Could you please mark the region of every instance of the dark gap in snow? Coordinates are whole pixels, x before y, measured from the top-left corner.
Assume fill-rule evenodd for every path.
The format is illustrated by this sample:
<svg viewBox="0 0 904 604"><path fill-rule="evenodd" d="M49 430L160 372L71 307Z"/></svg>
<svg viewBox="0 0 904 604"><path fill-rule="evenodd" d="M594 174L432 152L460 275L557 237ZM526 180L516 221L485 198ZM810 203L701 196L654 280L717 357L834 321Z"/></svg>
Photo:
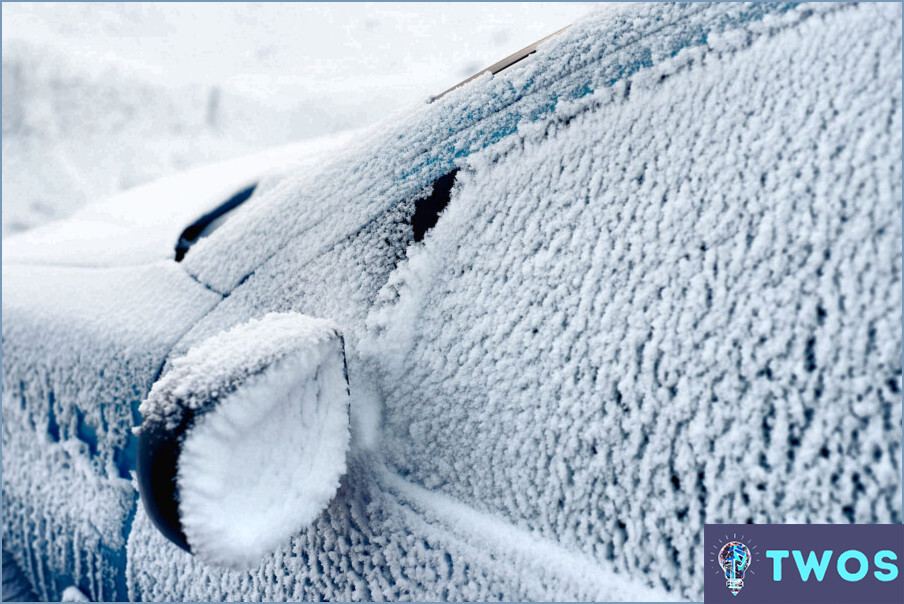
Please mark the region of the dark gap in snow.
<svg viewBox="0 0 904 604"><path fill-rule="evenodd" d="M807 340L806 345L805 355L806 361L806 371L811 373L816 370L815 353L815 337L811 337Z"/></svg>
<svg viewBox="0 0 904 604"><path fill-rule="evenodd" d="M875 325L871 322L868 328L868 332L867 337L868 337L866 349L866 354L869 354L876 349L876 341L877 331Z"/></svg>
<svg viewBox="0 0 904 604"><path fill-rule="evenodd" d="M810 408L806 408L804 411L805 423L804 429L809 428L813 418L814 413L814 409Z"/></svg>
<svg viewBox="0 0 904 604"><path fill-rule="evenodd" d="M137 453L137 439L130 429L126 436L126 441L122 448L115 449L113 453L113 460L118 472L119 478L130 479L131 473L136 467ZM133 426L140 425L141 422L134 419L134 411L133 413Z"/></svg>
<svg viewBox="0 0 904 604"><path fill-rule="evenodd" d="M56 419L54 408L55 397L53 392L50 392L48 396L48 419L47 432L48 434L54 442L59 442L60 438L60 429Z"/></svg>
<svg viewBox="0 0 904 604"><path fill-rule="evenodd" d="M37 601L37 598L26 575L19 567L14 558L11 554L4 550L2 553L2 600L5 602L26 602Z"/></svg>
<svg viewBox="0 0 904 604"><path fill-rule="evenodd" d="M76 422L76 437L83 442L87 444L91 456L94 457L98 450L96 429L85 422L85 414L81 409L75 408Z"/></svg>
<svg viewBox="0 0 904 604"><path fill-rule="evenodd" d="M697 485L698 500L701 505L701 510L705 510L708 492L705 482L705 471L700 471L697 475Z"/></svg>
<svg viewBox="0 0 904 604"><path fill-rule="evenodd" d="M444 210L450 199L451 190L454 184L458 169L454 170L436 180L433 184L431 193L428 197L415 201L415 210L411 220L415 242L422 241L426 233L436 225L440 213Z"/></svg>
<svg viewBox="0 0 904 604"><path fill-rule="evenodd" d="M237 193L220 205L202 216L184 230L180 236L175 248L175 262L181 262L185 255L198 239L211 233L222 223L222 218L228 213L249 199L256 188L257 182Z"/></svg>
<svg viewBox="0 0 904 604"><path fill-rule="evenodd" d="M842 508L842 512L850 524L854 524L855 521L854 510L853 506L847 505Z"/></svg>
<svg viewBox="0 0 904 604"><path fill-rule="evenodd" d="M628 536L626 528L626 523L619 519L617 522L618 532L618 537L617 542L620 542L619 545L620 546L628 542Z"/></svg>

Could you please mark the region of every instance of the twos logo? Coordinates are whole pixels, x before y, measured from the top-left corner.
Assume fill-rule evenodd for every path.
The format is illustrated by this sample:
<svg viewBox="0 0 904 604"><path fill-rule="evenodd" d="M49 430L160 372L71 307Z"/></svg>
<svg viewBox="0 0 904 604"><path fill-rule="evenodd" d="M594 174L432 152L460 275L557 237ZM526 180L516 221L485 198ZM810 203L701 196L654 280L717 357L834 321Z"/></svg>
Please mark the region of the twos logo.
<svg viewBox="0 0 904 604"><path fill-rule="evenodd" d="M904 525L705 525L706 568L703 597L708 604L723 602L768 602L772 603L817 602L829 604L847 602L904 603L904 578L900 578L898 562L904 555Z"/></svg>
<svg viewBox="0 0 904 604"><path fill-rule="evenodd" d="M843 552L838 556L835 567L839 576L844 580L850 582L858 582L866 578L869 571L869 563L866 555L859 550L851 549ZM823 550L821 559L817 559L814 551L809 552L805 562L802 551L792 550L791 554L802 579L807 581L812 573L816 581L823 581L832 559L834 552L830 550ZM874 564L878 569L873 574L878 581L886 582L895 580L898 575L898 567L893 563L897 558L897 554L893 550L884 549L875 553L873 557ZM789 556L789 550L766 550L765 557L773 559L773 581L782 582L782 561ZM848 561L855 561L857 570L850 573Z"/></svg>
<svg viewBox="0 0 904 604"><path fill-rule="evenodd" d="M729 541L720 548L718 554L718 563L725 575L726 582L726 586L733 595L737 595L744 585L743 579L751 563L752 559L751 550L742 541Z"/></svg>

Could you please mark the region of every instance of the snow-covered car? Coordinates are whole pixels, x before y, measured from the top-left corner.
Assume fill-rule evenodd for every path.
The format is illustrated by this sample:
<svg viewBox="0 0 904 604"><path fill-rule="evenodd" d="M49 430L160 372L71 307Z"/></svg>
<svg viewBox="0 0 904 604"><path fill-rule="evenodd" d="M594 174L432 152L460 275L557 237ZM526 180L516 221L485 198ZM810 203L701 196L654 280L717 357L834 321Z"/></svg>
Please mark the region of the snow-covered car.
<svg viewBox="0 0 904 604"><path fill-rule="evenodd" d="M71 585L96 600L384 600L651 600L702 599L704 523L868 523L901 522L902 16L900 4L770 4L633 4L594 13L500 73L486 75L334 146L299 147L191 172L86 208L71 218L9 239L3 243L3 543L40 597L53 600Z"/></svg>

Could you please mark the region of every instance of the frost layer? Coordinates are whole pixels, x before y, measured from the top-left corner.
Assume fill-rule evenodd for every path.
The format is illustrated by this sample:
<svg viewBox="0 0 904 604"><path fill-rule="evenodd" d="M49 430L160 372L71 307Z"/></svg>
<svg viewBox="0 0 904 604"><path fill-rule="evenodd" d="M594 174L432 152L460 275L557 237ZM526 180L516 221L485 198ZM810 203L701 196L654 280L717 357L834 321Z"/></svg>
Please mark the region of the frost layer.
<svg viewBox="0 0 904 604"><path fill-rule="evenodd" d="M171 261L135 267L94 269L9 264L4 257L2 277L2 450L3 541L42 601L58 601L65 587L76 584L96 601L125 599L125 548L136 500L129 478L134 465L134 442L131 431L138 407L170 349L183 333L221 299L192 280Z"/></svg>
<svg viewBox="0 0 904 604"><path fill-rule="evenodd" d="M709 37L707 46L687 50L573 106L559 105L560 120L520 128L521 135L470 157L445 212L422 246L412 246L384 289L362 348L381 366L385 400L382 448L391 467L407 479L510 519L521 526L696 599L701 597L700 546L704 523L885 523L901 521L901 8L865 6L832 14L794 12L739 32Z"/></svg>
<svg viewBox="0 0 904 604"><path fill-rule="evenodd" d="M830 6L655 4L586 19L498 77L481 77L426 108L392 119L324 168L281 181L194 249L182 268L227 297L178 342L171 359L224 329L277 309L334 319L348 339L350 370L383 405L367 415L383 422L350 461L351 472L326 510L248 573L214 567L167 544L139 509L128 537L128 596L138 599L597 599L701 598L703 580L695 558L705 521L899 522L901 418L901 7L893 5ZM120 365L146 348L141 340L179 326L154 312L128 333L132 348L93 344L41 311L49 283L64 283L64 273L4 269L4 311L31 320L4 321L4 537L29 555L21 564L47 594L64 561L80 578L121 572L114 557L65 562L71 551L91 551L99 541L66 537L92 535L86 508L111 514L101 531L110 548L121 518L112 499L63 501L83 483L52 479L75 474L61 444L27 443L45 430L72 444L81 427L77 410L128 399L108 396L101 369L139 391L151 382L155 365L135 377ZM421 243L411 245L412 201L456 166L461 176L448 207ZM104 424L90 414L102 455L124 422ZM100 584L85 589L95 600L111 593ZM50 495L27 478L47 475ZM54 517L56 524L36 527L29 519ZM8 299L9 278L24 295ZM59 555L40 558L50 541ZM41 346L21 344L37 333Z"/></svg>
<svg viewBox="0 0 904 604"><path fill-rule="evenodd" d="M131 587L144 597L350 599L615 599L626 595L593 590L590 579L537 573L528 565L506 565L499 542L475 553L473 533L454 544L445 526L501 521L553 552L565 550L624 579L688 599L701 599L703 580L696 557L706 522L896 522L900 520L901 384L901 14L898 5L675 5L629 6L616 18L603 15L580 23L499 77L479 79L351 153L318 175L287 180L198 247L189 271L231 294L178 344L186 347L244 318L280 308L335 319L348 339L351 375L370 375L383 401L377 460L361 454L355 481L370 481L384 466L412 489L425 489L441 500L434 523L408 522L401 504L347 481L324 515L250 573L212 572L167 552L154 557L143 528L130 541ZM422 243L411 242L410 202L455 165L461 169L450 202ZM160 573L176 577L169 587L152 583Z"/></svg>
<svg viewBox="0 0 904 604"><path fill-rule="evenodd" d="M235 391L251 377L260 374L271 365L293 355L297 356L306 373L313 375L320 363L334 354L341 355L341 340L333 322L296 314L270 313L260 319L253 319L207 340L173 362L171 371L155 383L150 393L139 409L145 421L164 422L169 429L176 429L186 411L199 412Z"/></svg>

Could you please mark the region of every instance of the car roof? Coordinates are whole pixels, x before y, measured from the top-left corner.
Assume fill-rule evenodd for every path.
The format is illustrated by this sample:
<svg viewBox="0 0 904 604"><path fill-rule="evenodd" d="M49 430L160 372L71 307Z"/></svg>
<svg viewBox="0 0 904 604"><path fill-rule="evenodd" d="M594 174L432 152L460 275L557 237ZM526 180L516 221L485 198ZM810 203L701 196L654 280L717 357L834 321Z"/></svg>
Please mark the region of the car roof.
<svg viewBox="0 0 904 604"><path fill-rule="evenodd" d="M182 264L195 278L219 292L229 292L289 241L300 236L326 246L340 240L406 199L414 198L473 153L501 141L526 126L557 113L564 118L574 104L593 93L612 89L635 73L659 61L667 60L682 49L706 44L706 37L772 13L781 14L791 7L787 4L753 4L718 10L694 4L679 4L664 6L638 6L598 11L572 25L569 29L539 45L529 60L522 60L495 76L486 73L430 104L410 107L367 130L341 153L334 156L317 172L289 177L265 195L255 196L212 236L200 242Z"/></svg>

